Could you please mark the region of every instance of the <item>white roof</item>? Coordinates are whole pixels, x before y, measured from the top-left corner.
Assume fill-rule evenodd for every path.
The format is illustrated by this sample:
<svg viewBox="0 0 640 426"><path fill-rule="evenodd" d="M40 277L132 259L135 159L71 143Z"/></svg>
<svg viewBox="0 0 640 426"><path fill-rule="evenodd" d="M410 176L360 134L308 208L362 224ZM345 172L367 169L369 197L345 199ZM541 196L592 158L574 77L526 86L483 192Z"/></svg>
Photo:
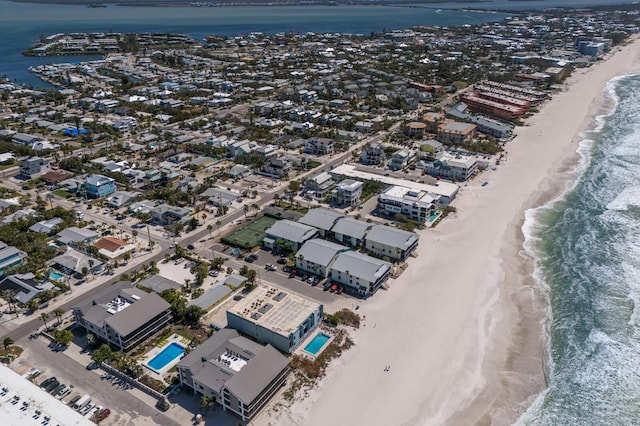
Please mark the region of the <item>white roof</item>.
<svg viewBox="0 0 640 426"><path fill-rule="evenodd" d="M45 416L51 417L49 425L82 426L95 425L89 419L84 417L37 386L19 375L9 368L0 364L0 386L8 388L9 392L2 398L8 400L18 395L21 399L14 405L10 403L0 403L0 415L3 425L15 426L41 425ZM33 418L37 409L42 413L38 419ZM23 402L28 402L28 408L22 412Z"/></svg>
<svg viewBox="0 0 640 426"><path fill-rule="evenodd" d="M344 164L335 168L330 172L333 174L347 176L360 179L361 180L370 180L379 181L388 185L403 186L435 194L453 199L459 190L459 186L457 184L439 181L437 185L433 185L408 181L403 179L400 179L389 176L384 176L358 170L356 166L349 164Z"/></svg>

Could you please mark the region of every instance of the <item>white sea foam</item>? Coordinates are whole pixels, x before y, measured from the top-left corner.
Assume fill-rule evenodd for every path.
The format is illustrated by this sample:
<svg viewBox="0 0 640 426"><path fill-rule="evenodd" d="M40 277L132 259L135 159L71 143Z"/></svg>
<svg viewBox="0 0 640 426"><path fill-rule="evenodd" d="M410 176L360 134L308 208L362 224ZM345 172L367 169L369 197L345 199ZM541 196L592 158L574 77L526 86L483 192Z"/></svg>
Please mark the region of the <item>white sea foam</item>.
<svg viewBox="0 0 640 426"><path fill-rule="evenodd" d="M635 185L626 188L611 202L605 207L610 210L622 211L626 211L631 206L640 207L640 185Z"/></svg>

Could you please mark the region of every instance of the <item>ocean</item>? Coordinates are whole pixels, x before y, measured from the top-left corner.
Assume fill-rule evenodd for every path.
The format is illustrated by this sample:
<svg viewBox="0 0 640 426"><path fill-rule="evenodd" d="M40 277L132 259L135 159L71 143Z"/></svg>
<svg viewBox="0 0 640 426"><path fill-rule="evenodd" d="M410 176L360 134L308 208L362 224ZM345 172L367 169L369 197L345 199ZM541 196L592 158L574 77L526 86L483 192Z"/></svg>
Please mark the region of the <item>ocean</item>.
<svg viewBox="0 0 640 426"><path fill-rule="evenodd" d="M545 206L529 211L525 222L526 249L538 259L536 275L548 294L549 306L547 375L549 387L541 393L517 423L523 425L634 425L640 422L640 75L617 77L606 86L608 110L598 117L580 145L581 164L575 170L577 180L562 198Z"/></svg>

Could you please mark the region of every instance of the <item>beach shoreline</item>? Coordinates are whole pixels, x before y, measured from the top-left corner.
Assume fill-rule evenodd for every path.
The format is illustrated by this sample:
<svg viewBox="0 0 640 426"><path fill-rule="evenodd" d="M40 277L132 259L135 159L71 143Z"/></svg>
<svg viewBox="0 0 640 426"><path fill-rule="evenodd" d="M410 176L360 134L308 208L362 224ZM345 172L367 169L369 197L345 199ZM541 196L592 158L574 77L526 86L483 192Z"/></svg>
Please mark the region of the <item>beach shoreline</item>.
<svg viewBox="0 0 640 426"><path fill-rule="evenodd" d="M351 333L356 345L330 366L325 377L307 398L297 401L289 408L263 414L253 423L287 425L358 424L377 425L512 424L545 388L546 332L548 308L542 284L534 278L534 258L524 249L525 237L523 229L526 212L558 199L578 176L579 145L604 105L606 83L614 77L639 70L640 39L636 37L590 68L576 70L561 91L522 127L518 128L516 138L507 145L507 160L494 171L485 171L480 178L462 187L454 204L458 211L435 228L422 231L418 257L409 261L409 267L398 279L391 281L389 291L378 294L360 305L369 325ZM382 371L385 365L392 365L391 372ZM479 184L484 180L490 183L485 188Z"/></svg>

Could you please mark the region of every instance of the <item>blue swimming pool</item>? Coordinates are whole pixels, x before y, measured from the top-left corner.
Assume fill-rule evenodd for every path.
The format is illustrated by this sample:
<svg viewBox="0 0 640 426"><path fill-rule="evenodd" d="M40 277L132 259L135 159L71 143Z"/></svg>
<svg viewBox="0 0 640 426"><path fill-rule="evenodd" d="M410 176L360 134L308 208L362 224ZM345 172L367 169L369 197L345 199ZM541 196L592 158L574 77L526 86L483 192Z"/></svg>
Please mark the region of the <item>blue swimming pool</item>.
<svg viewBox="0 0 640 426"><path fill-rule="evenodd" d="M55 271L50 271L49 275L49 279L56 282L61 281L64 277L64 275L59 272Z"/></svg>
<svg viewBox="0 0 640 426"><path fill-rule="evenodd" d="M185 351L184 347L176 343L172 343L166 347L159 353L148 362L147 365L156 371L160 370L177 358L181 356Z"/></svg>
<svg viewBox="0 0 640 426"><path fill-rule="evenodd" d="M328 341L331 337L323 333L319 333L312 339L313 340L304 347L304 351L305 351L315 356L320 350Z"/></svg>

